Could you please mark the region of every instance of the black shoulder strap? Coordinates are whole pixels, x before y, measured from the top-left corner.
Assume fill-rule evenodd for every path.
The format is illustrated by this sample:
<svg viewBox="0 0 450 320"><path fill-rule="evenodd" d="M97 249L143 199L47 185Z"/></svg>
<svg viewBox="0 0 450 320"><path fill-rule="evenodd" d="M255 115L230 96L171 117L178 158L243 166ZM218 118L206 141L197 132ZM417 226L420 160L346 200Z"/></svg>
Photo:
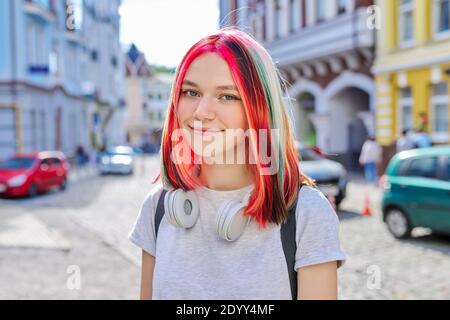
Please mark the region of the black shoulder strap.
<svg viewBox="0 0 450 320"><path fill-rule="evenodd" d="M158 203L155 215L155 231L156 237L157 237L159 226L165 211L164 210L164 201L165 195L167 192L167 191L163 189L163 190L158 201Z"/></svg>
<svg viewBox="0 0 450 320"><path fill-rule="evenodd" d="M295 257L297 249L296 234L296 209L298 198L297 198L294 204L288 213L288 217L285 223L281 227L281 237L283 249L285 257L287 264L289 277L292 296L293 301L297 299L297 273L295 269ZM302 187L300 184L300 189Z"/></svg>

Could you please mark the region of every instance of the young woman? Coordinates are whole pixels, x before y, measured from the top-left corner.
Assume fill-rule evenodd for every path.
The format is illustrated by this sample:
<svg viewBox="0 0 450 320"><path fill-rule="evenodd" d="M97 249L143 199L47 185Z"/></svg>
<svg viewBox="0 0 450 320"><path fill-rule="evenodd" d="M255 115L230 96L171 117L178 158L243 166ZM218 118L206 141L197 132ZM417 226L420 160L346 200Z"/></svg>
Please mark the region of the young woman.
<svg viewBox="0 0 450 320"><path fill-rule="evenodd" d="M340 248L338 218L327 199L313 186L313 182L301 173L284 92L285 86L268 52L250 36L239 30L225 29L202 39L187 52L177 69L162 137L160 181L148 194L128 239L142 249L141 299L337 299L337 270L346 259ZM164 212L164 216L158 221L158 212ZM293 250L292 259L288 256Z"/></svg>

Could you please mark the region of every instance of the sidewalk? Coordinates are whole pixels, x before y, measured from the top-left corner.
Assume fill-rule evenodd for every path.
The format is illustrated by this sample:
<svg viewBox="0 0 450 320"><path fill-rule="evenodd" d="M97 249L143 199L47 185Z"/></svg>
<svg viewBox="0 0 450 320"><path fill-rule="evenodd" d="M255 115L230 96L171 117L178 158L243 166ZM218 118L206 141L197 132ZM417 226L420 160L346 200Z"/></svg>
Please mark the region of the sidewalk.
<svg viewBox="0 0 450 320"><path fill-rule="evenodd" d="M70 169L68 182L71 183L85 180L89 179L98 175L98 170L96 165L92 164L88 164L82 167L78 166L72 166Z"/></svg>
<svg viewBox="0 0 450 320"><path fill-rule="evenodd" d="M55 229L51 228L33 215L31 214L15 213L7 212L10 214L2 215L0 222L0 248L22 248L45 249L61 250L66 251L71 249L71 244L64 236Z"/></svg>

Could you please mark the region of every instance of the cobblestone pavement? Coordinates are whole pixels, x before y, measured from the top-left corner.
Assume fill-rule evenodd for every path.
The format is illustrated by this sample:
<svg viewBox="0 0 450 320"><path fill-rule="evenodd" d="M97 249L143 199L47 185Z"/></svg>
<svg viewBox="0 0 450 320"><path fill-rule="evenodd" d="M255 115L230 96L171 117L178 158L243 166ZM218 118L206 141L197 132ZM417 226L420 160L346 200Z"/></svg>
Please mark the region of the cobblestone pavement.
<svg viewBox="0 0 450 320"><path fill-rule="evenodd" d="M151 185L151 180L159 164L156 158L152 157L143 162L139 158L136 164L136 173L133 177L123 176L99 176L87 171L74 177L66 192L51 192L33 199L24 199L14 200L0 199L0 299L136 299L139 295L139 271L140 251L127 240L127 233L131 228L140 206ZM24 232L29 232L29 239L24 239Z"/></svg>
<svg viewBox="0 0 450 320"><path fill-rule="evenodd" d="M433 235L423 229L415 229L413 239L400 241L392 237L382 221L380 207L381 191L374 187L368 187L356 181L348 186L349 197L342 203L342 210L339 214L341 224L340 231L342 246L347 256L347 261L344 267L339 270L340 299L450 299L450 237ZM359 214L364 206L366 189L368 193L373 214L369 217L365 217Z"/></svg>
<svg viewBox="0 0 450 320"><path fill-rule="evenodd" d="M141 204L151 186L151 182L157 172L159 164L157 157L150 157L144 160L138 159L135 176L111 176L101 177L92 172L78 174L65 193L54 192L32 199L10 200L0 199L0 299L136 299L139 293L139 275L140 250L127 241L127 235L135 219ZM367 187L357 175L348 186L348 197L342 204L339 216L341 223L340 231L342 246L348 258L347 262L339 271L340 299L450 299L450 237L429 235L423 230L418 230L416 237L407 241L396 241L388 232L380 218L379 203L381 191L374 187ZM363 208L366 192L370 195L370 201L373 213L373 217L364 217L359 214Z"/></svg>

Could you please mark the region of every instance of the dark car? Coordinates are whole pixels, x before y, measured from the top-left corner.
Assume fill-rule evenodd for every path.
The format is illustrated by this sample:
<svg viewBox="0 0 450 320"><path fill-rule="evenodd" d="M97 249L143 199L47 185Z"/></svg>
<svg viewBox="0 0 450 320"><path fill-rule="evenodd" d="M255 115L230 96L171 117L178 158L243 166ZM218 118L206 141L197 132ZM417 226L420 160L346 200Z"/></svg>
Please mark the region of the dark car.
<svg viewBox="0 0 450 320"><path fill-rule="evenodd" d="M313 147L310 147L299 142L296 142L296 148L299 153L300 163L300 168L304 174L315 180L318 188L329 198L334 198L335 205L338 207L346 195L347 177L347 173L344 167L338 162L326 158Z"/></svg>
<svg viewBox="0 0 450 320"><path fill-rule="evenodd" d="M5 161L0 163L0 195L10 197L28 196L32 197L41 192L43 192L55 187L59 187L62 191L66 188L69 169L69 165L64 154L58 151L43 151L34 153L22 154L18 154L11 158Z"/></svg>
<svg viewBox="0 0 450 320"><path fill-rule="evenodd" d="M397 238L404 238L409 237L414 227L426 227L436 232L450 234L450 146L446 147L438 147L415 149L398 153L390 160L384 176L380 179L380 183L384 189L382 204L383 219L391 233Z"/></svg>

